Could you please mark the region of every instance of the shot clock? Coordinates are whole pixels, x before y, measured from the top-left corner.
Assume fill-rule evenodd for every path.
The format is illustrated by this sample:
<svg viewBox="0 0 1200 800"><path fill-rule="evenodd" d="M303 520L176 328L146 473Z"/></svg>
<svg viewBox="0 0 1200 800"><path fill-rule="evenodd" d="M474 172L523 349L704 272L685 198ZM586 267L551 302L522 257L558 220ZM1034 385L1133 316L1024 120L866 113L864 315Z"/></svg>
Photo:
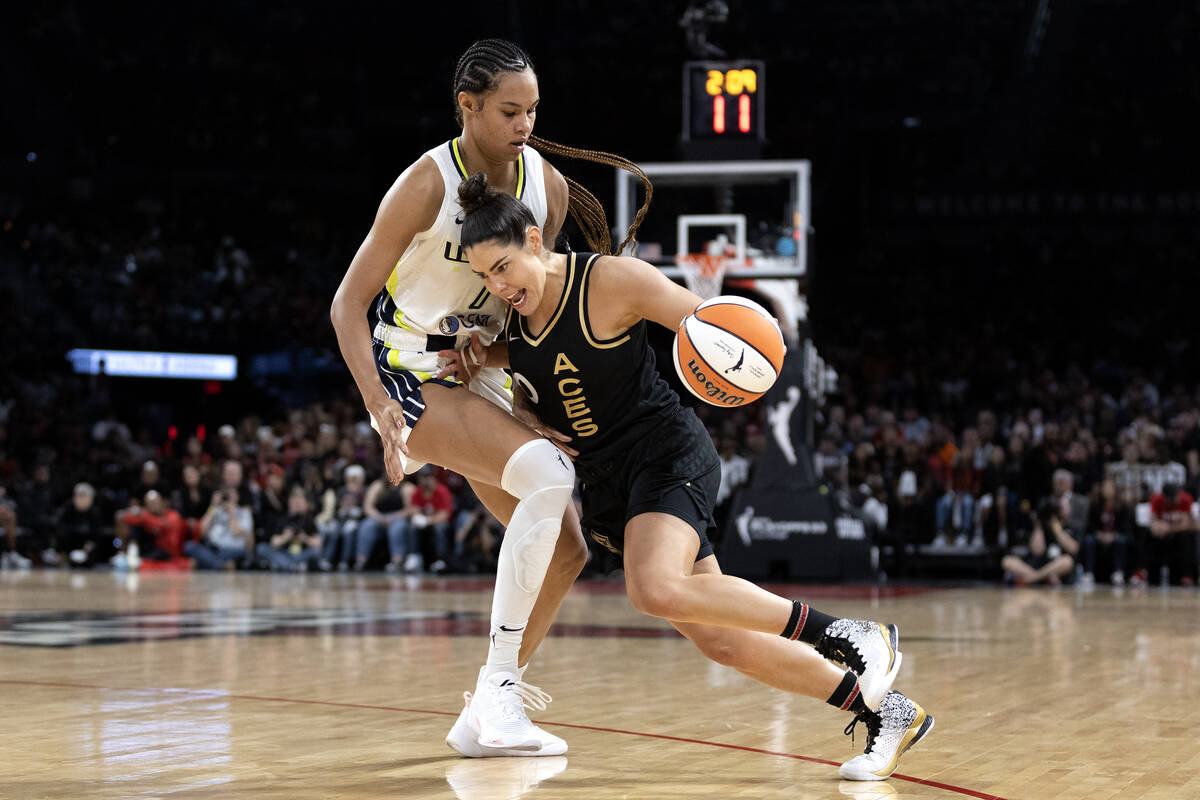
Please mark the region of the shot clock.
<svg viewBox="0 0 1200 800"><path fill-rule="evenodd" d="M726 61L693 61L684 63L683 131L682 138L686 149L698 155L709 153L713 155L753 157L757 155L764 140L765 82L765 66L762 60L730 60Z"/></svg>

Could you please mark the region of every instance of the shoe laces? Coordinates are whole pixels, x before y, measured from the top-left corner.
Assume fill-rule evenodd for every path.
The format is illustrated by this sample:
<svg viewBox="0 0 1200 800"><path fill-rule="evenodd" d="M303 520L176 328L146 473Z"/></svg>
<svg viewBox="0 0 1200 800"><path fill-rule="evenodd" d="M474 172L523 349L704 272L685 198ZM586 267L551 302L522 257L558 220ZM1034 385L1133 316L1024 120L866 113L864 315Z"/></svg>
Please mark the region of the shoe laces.
<svg viewBox="0 0 1200 800"><path fill-rule="evenodd" d="M509 680L503 684L495 685L501 717L506 720L528 719L524 710L525 706L536 711L543 711L552 700L550 695L538 687L520 680L516 681Z"/></svg>
<svg viewBox="0 0 1200 800"><path fill-rule="evenodd" d="M840 619L833 622L819 642L817 649L820 654L828 659L842 663L860 675L866 668L865 658L859 644L861 637L871 632L866 623L853 620L844 620Z"/></svg>
<svg viewBox="0 0 1200 800"><path fill-rule="evenodd" d="M536 711L544 711L552 700L551 696L539 687L522 681L517 681L512 687L515 694L521 697L524 706Z"/></svg>
<svg viewBox="0 0 1200 800"><path fill-rule="evenodd" d="M858 713L851 721L844 730L844 735L851 736L853 744L855 728L861 720L867 728L867 738L864 753L870 753L881 728L881 715L868 709Z"/></svg>

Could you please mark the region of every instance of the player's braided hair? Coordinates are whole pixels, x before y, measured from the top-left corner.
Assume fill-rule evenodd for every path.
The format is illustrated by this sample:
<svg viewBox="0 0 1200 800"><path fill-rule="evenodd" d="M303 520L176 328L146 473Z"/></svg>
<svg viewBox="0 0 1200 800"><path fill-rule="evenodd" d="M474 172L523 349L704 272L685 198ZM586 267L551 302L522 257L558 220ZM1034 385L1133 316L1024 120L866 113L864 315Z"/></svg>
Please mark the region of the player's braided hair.
<svg viewBox="0 0 1200 800"><path fill-rule="evenodd" d="M587 160L627 170L637 176L641 181L645 191L644 199L616 252L620 255L628 245L632 250L636 245L636 233L648 210L653 194L653 185L646 173L635 163L620 156L601 151L583 149L562 145L532 135L529 140L538 150L577 159ZM606 216L603 206L592 193L572 178L564 175L569 188L568 209L582 231L591 249L595 252L607 255L612 253L610 233Z"/></svg>
<svg viewBox="0 0 1200 800"><path fill-rule="evenodd" d="M467 49L460 58L455 69L452 90L456 122L461 127L463 123L462 111L457 102L458 94L463 91L475 94L486 94L496 89L501 72L521 72L527 69L534 70L532 59L517 45L501 39L483 39L476 42Z"/></svg>
<svg viewBox="0 0 1200 800"><path fill-rule="evenodd" d="M462 111L457 102L458 93L464 91L476 94L483 94L495 90L501 72L517 72L534 69L532 58L516 44L501 39L485 39L476 42L462 54L455 69L453 87L456 120L460 127L463 123ZM645 190L644 199L616 253L636 245L636 233L648 210L653 194L653 184L643 170L630 160L607 152L569 147L531 135L529 142L540 151L571 158L586 160L626 170L638 176ZM589 247L596 253L612 254L612 244L606 214L602 205L594 195L578 182L564 175L569 188L568 209L583 233Z"/></svg>

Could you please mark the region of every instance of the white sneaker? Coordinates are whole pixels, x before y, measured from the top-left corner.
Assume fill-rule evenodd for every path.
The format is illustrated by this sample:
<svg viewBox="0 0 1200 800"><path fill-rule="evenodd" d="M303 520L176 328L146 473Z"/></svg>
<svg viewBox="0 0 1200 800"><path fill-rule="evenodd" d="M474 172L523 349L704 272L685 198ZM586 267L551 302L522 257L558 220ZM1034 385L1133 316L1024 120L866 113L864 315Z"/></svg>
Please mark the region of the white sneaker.
<svg viewBox="0 0 1200 800"><path fill-rule="evenodd" d="M1125 582L1124 572L1118 571L1114 571L1111 576L1111 585L1115 587L1124 586Z"/></svg>
<svg viewBox="0 0 1200 800"><path fill-rule="evenodd" d="M472 696L470 692L463 692L464 707L446 738L446 744L452 749L464 756L471 758L481 758L516 756L549 756L560 755L568 750L564 740L545 731L538 727L534 727L542 739L542 748L534 751L488 747L478 744L479 731L473 720L470 707ZM538 687L523 682L523 677L528 666L519 668L519 677L530 699L525 705L538 711L545 710L552 697ZM478 680L482 681L486 666L480 668Z"/></svg>
<svg viewBox="0 0 1200 800"><path fill-rule="evenodd" d="M827 627L815 648L825 658L842 664L859 676L859 687L864 702L871 710L877 710L894 683L902 662L902 654L898 649L898 626L863 620L837 619Z"/></svg>
<svg viewBox="0 0 1200 800"><path fill-rule="evenodd" d="M884 698L878 712L865 712L859 715L847 726L845 733L851 736L857 723L861 720L867 725L867 743L864 753L840 765L839 775L847 780L864 781L877 781L889 777L895 770L901 755L924 738L934 726L934 718L915 702L895 690Z"/></svg>
<svg viewBox="0 0 1200 800"><path fill-rule="evenodd" d="M559 756L567 751L567 745L564 740L535 726L534 730L541 736L541 749L531 751L483 746L478 743L480 733L473 721L473 716L470 711L471 692L463 692L464 707L445 740L449 747L465 757L472 758L512 757L521 756Z"/></svg>
<svg viewBox="0 0 1200 800"><path fill-rule="evenodd" d="M542 750L544 732L539 730L529 719L524 709L526 703L538 710L544 709L551 697L538 688L522 682L515 672L497 672L485 677L482 669L475 693L468 706L468 715L472 724L479 732L476 742L481 746L513 750L536 751Z"/></svg>
<svg viewBox="0 0 1200 800"><path fill-rule="evenodd" d="M446 770L446 780L458 800L495 800L499 798L522 798L537 785L552 778L565 770L567 766L567 758L560 756L546 759L511 759L505 762L484 764L466 760L452 760Z"/></svg>
<svg viewBox="0 0 1200 800"><path fill-rule="evenodd" d="M413 573L420 572L423 565L422 555L414 552L407 555L404 564L404 571L408 573Z"/></svg>
<svg viewBox="0 0 1200 800"><path fill-rule="evenodd" d="M31 560L22 556L17 551L9 551L4 555L5 563L8 568L23 570L27 570L31 568L32 564Z"/></svg>

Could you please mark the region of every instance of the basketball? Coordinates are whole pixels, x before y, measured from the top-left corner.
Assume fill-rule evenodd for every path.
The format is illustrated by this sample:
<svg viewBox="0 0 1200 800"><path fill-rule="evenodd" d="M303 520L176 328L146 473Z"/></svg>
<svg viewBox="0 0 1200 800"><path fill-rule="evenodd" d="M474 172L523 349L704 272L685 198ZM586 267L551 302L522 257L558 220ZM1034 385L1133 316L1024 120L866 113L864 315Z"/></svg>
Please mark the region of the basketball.
<svg viewBox="0 0 1200 800"><path fill-rule="evenodd" d="M721 407L735 407L758 399L773 385L778 376L786 349L780 329L767 310L753 301L738 296L720 296L704 302L681 323L673 344L673 360L678 375L689 392L704 402Z"/></svg>

